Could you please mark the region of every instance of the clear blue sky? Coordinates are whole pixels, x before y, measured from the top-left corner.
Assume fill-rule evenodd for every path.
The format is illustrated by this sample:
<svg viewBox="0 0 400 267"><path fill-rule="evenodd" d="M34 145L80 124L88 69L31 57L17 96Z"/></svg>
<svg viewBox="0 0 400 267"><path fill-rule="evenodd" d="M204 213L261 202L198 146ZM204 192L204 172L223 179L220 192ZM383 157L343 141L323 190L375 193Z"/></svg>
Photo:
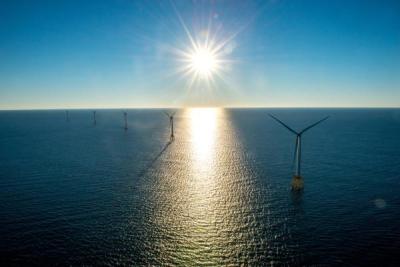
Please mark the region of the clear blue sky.
<svg viewBox="0 0 400 267"><path fill-rule="evenodd" d="M49 108L92 108L149 107L199 105L247 106L374 107L400 107L400 1L353 1L301 1L291 0L249 1L188 1L184 0L136 1L132 0L104 1L34 1L4 0L0 6L0 109ZM192 87L188 81L190 77L177 71L185 64L176 55L175 50L188 50L190 43L184 25L196 41L206 29L218 43L228 39L223 49L224 53L223 73L211 84L201 81Z"/></svg>

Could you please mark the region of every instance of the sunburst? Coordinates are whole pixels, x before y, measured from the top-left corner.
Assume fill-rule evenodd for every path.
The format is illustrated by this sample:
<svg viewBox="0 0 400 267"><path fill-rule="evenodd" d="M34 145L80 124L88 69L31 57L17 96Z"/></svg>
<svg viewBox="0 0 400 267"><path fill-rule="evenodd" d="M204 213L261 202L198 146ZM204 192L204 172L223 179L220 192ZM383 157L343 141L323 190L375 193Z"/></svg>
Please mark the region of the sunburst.
<svg viewBox="0 0 400 267"><path fill-rule="evenodd" d="M215 54L209 49L205 47L201 47L192 52L192 53L189 58L189 63L191 71L204 78L206 78L213 74L220 66L219 66L217 58Z"/></svg>
<svg viewBox="0 0 400 267"><path fill-rule="evenodd" d="M178 69L178 74L180 74L184 77L188 78L188 87L191 88L196 82L205 82L211 88L218 77L223 80L229 65L234 61L228 58L229 54L225 48L226 43L222 42L218 43L214 40L209 39L208 33L203 33L198 36L194 37L189 33L187 32L190 42L186 49L184 50L175 49L177 55L177 59L181 65Z"/></svg>
<svg viewBox="0 0 400 267"><path fill-rule="evenodd" d="M210 21L206 28L193 34L188 28L177 10L175 9L178 18L186 34L188 42L185 47L177 48L176 46L173 50L180 65L177 70L177 74L188 79L187 87L190 91L195 84L202 85L207 85L208 89L211 89L218 79L223 82L227 73L234 61L229 58L234 48L234 38L238 32L230 35L225 38L222 37L223 33L219 31L213 31L212 23Z"/></svg>
<svg viewBox="0 0 400 267"><path fill-rule="evenodd" d="M185 83L183 88L179 85L180 88L185 89L179 97L186 103L194 103L198 105L219 103L219 97L226 92L227 89L235 91L234 77L230 76L234 67L239 62L233 56L236 49L235 37L245 28L246 24L237 28L233 31L229 31L229 27L222 28L222 23L216 14L211 15L211 13L205 18L196 19L195 21L209 21L201 25L194 24L190 27L187 26L182 17L172 2L172 6L185 33L186 41L179 39L179 43L172 46L168 46L169 50L174 56L176 65L174 67L171 74L179 77L179 83L183 80Z"/></svg>

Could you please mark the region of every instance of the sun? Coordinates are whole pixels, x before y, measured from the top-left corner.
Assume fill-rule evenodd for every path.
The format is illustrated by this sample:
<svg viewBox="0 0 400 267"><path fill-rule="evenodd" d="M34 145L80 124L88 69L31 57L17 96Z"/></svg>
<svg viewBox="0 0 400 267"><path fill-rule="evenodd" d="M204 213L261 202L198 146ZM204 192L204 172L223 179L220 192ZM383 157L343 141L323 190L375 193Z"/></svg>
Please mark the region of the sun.
<svg viewBox="0 0 400 267"><path fill-rule="evenodd" d="M187 78L187 87L190 91L193 88L205 88L212 89L216 87L223 81L225 75L232 65L233 61L228 58L233 49L232 40L230 39L217 42L216 36L212 35L207 29L198 34L193 36L187 31L189 42L180 48L173 48L172 51L177 56L176 59L179 64L175 73Z"/></svg>
<svg viewBox="0 0 400 267"><path fill-rule="evenodd" d="M176 11L179 20L188 40L169 46L170 50L175 57L176 67L172 71L172 75L178 75L186 81L185 88L188 93L206 92L211 93L220 88L226 88L228 81L229 72L231 72L233 66L237 61L231 58L232 54L236 47L236 43L234 39L240 30L232 33L222 31L219 26L215 26L211 20L206 27L204 24L201 28L193 27L188 27L185 23L177 10ZM194 28L198 28L193 33L189 30Z"/></svg>
<svg viewBox="0 0 400 267"><path fill-rule="evenodd" d="M192 71L200 76L200 77L207 78L214 72L217 71L218 67L218 63L217 56L213 53L211 49L203 48L202 47L196 49L190 54L189 59L189 63L191 71Z"/></svg>

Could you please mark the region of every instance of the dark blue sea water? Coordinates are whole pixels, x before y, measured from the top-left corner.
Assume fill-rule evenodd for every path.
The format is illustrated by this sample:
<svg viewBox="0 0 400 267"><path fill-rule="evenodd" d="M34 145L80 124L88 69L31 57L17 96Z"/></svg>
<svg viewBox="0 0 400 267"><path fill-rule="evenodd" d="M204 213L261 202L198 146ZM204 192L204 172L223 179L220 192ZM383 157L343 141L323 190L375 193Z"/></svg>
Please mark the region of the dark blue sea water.
<svg viewBox="0 0 400 267"><path fill-rule="evenodd" d="M201 266L241 265L260 266L312 266L399 266L400 260L400 109L179 109L175 119L175 140L170 143L168 119L159 109L149 110L128 110L128 131L124 130L122 110L97 110L97 125L93 125L91 110L73 110L69 112L70 121L66 123L64 111L0 111L0 266L110 265ZM332 117L303 135L303 176L306 188L301 192L292 192L290 187L295 136L266 115L272 113L298 130L327 115Z"/></svg>

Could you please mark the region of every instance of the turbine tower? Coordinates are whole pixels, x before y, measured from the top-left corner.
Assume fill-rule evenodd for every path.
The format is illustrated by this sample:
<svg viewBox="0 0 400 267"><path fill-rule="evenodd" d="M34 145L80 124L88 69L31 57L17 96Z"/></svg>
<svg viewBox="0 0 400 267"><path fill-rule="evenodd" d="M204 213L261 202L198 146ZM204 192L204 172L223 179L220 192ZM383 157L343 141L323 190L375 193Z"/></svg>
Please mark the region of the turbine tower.
<svg viewBox="0 0 400 267"><path fill-rule="evenodd" d="M268 115L271 117L291 132L296 135L295 152L293 161L295 165L293 166L295 167L294 172L292 183L292 189L296 190L300 190L304 187L304 183L302 178L301 175L301 140L302 134L329 118L329 116L326 117L316 122L305 128L299 132L297 132L284 123L282 121L270 114Z"/></svg>
<svg viewBox="0 0 400 267"><path fill-rule="evenodd" d="M173 140L174 140L174 116L176 112L171 113L171 114L167 112L164 111L164 114L169 118L170 126L171 133L170 134L170 139Z"/></svg>
<svg viewBox="0 0 400 267"><path fill-rule="evenodd" d="M127 117L127 112L122 113L124 114L124 118L125 126L124 125L125 132L128 128Z"/></svg>
<svg viewBox="0 0 400 267"><path fill-rule="evenodd" d="M97 122L96 119L96 111L93 111L93 123L96 127Z"/></svg>
<svg viewBox="0 0 400 267"><path fill-rule="evenodd" d="M66 110L66 122L69 122L70 120L69 116L69 112L70 111Z"/></svg>

